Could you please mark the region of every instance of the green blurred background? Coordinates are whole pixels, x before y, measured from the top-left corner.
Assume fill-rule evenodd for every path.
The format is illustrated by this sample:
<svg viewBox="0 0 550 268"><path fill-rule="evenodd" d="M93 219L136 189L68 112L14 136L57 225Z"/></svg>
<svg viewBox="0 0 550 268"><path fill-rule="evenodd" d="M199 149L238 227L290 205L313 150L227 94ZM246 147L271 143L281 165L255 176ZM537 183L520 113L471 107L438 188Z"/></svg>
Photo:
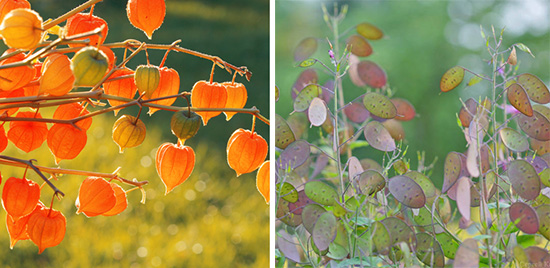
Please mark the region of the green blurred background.
<svg viewBox="0 0 550 268"><path fill-rule="evenodd" d="M447 153L451 151L466 151L464 136L457 124L456 115L461 106L459 99L476 98L488 95L491 86L483 82L465 89L463 84L450 92L440 95L439 82L444 72L457 64L479 73L491 73L490 67L485 61L490 58L480 33L480 24L488 37L493 24L498 34L505 26L503 48L522 42L531 49L536 58L518 50L519 73L528 72L535 74L548 85L550 80L549 66L550 62L550 10L548 1L542 0L516 1L485 1L463 0L458 1L337 1L349 5L348 14L340 26L341 32L363 22L373 23L385 33L385 39L370 42L374 51L372 55L363 59L374 61L386 71L389 84L396 97L408 99L416 107L417 118L403 123L406 135L404 144L409 146L407 157L411 159L411 167L416 169L417 163L416 151L426 151L426 165L438 157L432 178L436 185L442 185L443 162ZM295 66L293 59L293 50L304 37L316 37L322 40L333 35L322 18L321 1L276 1L276 84L282 93L275 112L286 118L292 110L291 87L303 69ZM366 91L362 88L355 87L347 75L343 80L345 100L349 102ZM313 56L329 65L328 44L321 40L318 50ZM381 160L380 155L371 148L354 150L353 154L359 158L370 157ZM320 84L324 84L330 77L318 68ZM333 9L333 2L325 2L329 11ZM466 73L465 82L471 78L472 74ZM343 39L356 32L353 28Z"/></svg>
<svg viewBox="0 0 550 268"><path fill-rule="evenodd" d="M117 118L110 113L95 117L92 126L88 131L88 144L76 159L61 162L60 167L110 173L120 166L120 176L129 179L148 180L146 204L142 204L140 191L128 193L128 209L117 216L87 218L83 215L76 215L75 202L82 176L61 176L55 184L67 195L60 201L55 201L54 208L61 210L67 218L67 233L61 245L46 249L40 256L36 246L29 241L21 241L10 251L7 231L0 231L0 267L267 267L269 259L269 207L256 189L255 172L237 177L225 162L225 146L232 132L238 128L251 129L252 116L240 113L227 123L223 114L210 120L208 126L200 128L197 136L185 142L196 152L196 165L191 177L168 195L164 196L165 188L157 174L154 165L156 149L164 142L176 142L176 138L170 132L169 123L172 113L160 110L151 117L143 113L141 117L147 126L147 138L139 147L126 149L123 155L118 153L118 146L111 140L111 128ZM247 86L249 98L246 107L256 106L264 116L269 117L269 1L184 1L166 0L167 12L164 24L153 35L153 40L149 41L144 34L129 23L125 13L126 1L105 0L96 5L94 14L108 21L109 29L106 43L121 41L130 38L157 44L169 44L178 39L182 40L180 46L219 57L236 66L247 66L253 73L250 83L238 75L236 81ZM172 52L164 65L178 70L181 80L180 91L190 91L196 81L210 78L211 62L181 53ZM31 5L44 19L57 17L85 1L30 0ZM10 144L3 154L27 159L34 158L39 165L55 166L53 158L45 144L37 150L26 155ZM0 166L4 181L11 176L22 177L24 169ZM256 131L269 141L269 126L257 120ZM151 63L159 65L165 51L149 50ZM214 80L221 82L231 80L231 75L217 67ZM132 68L145 63L145 54L141 53L127 65ZM52 191L47 187L42 190L42 202L50 204ZM123 109L119 114L137 115L137 107ZM5 212L1 212L0 225L5 226ZM30 171L28 177L38 182L39 178ZM120 59L124 50L115 49L115 53ZM180 99L174 105L185 106L186 102ZM53 111L44 109L42 113L50 116Z"/></svg>

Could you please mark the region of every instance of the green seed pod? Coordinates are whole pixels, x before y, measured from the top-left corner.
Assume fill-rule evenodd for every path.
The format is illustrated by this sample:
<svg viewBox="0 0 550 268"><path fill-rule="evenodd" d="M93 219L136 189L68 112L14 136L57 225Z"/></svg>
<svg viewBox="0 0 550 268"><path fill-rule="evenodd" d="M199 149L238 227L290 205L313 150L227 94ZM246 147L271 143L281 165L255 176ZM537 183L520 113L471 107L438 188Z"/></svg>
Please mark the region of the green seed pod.
<svg viewBox="0 0 550 268"><path fill-rule="evenodd" d="M88 46L78 51L73 57L70 65L75 77L75 86L94 86L101 81L101 80L105 75L108 69L108 59L106 55L96 47Z"/></svg>
<svg viewBox="0 0 550 268"><path fill-rule="evenodd" d="M160 81L160 71L158 66L148 65L141 65L137 67L134 76L134 80L137 87L141 95L144 91L146 99L149 99L158 86Z"/></svg>
<svg viewBox="0 0 550 268"><path fill-rule="evenodd" d="M123 115L114 123L112 133L112 137L115 142L120 148L120 153L122 153L125 148L135 147L139 145L144 141L146 134L146 129L145 125L141 120L129 115Z"/></svg>
<svg viewBox="0 0 550 268"><path fill-rule="evenodd" d="M178 137L179 140L183 143L187 139L191 138L196 135L200 127L201 119L198 114L194 112L189 112L188 110L184 110L175 113L172 117L171 122L171 130L174 135Z"/></svg>

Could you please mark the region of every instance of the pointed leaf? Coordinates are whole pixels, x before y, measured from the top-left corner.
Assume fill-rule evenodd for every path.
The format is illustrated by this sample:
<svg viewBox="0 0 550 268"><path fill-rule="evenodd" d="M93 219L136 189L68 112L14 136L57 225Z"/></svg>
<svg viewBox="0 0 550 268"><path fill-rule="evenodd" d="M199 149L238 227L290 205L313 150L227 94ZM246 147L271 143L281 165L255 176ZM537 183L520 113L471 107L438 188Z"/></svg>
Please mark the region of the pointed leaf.
<svg viewBox="0 0 550 268"><path fill-rule="evenodd" d="M517 43L513 45L522 51L525 52L529 54L534 58L534 56L531 51L527 46L522 43Z"/></svg>
<svg viewBox="0 0 550 268"><path fill-rule="evenodd" d="M525 115L529 117L533 115L533 110L528 97L527 93L520 84L516 83L510 85L507 89L507 96L508 100L512 106Z"/></svg>
<svg viewBox="0 0 550 268"><path fill-rule="evenodd" d="M457 87L462 81L464 77L464 70L463 68L459 66L455 66L447 71L445 73L442 77L440 83L440 88L442 92L447 92Z"/></svg>
<svg viewBox="0 0 550 268"><path fill-rule="evenodd" d="M522 85L531 100L537 103L542 104L550 103L550 92L548 88L538 77L530 73L526 73L521 75L517 78L517 82Z"/></svg>
<svg viewBox="0 0 550 268"><path fill-rule="evenodd" d="M298 64L299 67L303 67L305 68L309 67L313 65L318 61L315 59L309 58L311 59L307 59L303 61Z"/></svg>
<svg viewBox="0 0 550 268"><path fill-rule="evenodd" d="M467 84L467 86L472 86L482 81L484 79L478 76L473 76L469 81Z"/></svg>
<svg viewBox="0 0 550 268"><path fill-rule="evenodd" d="M370 121L366 126L364 130L364 135L367 142L374 148L378 150L383 151L389 152L390 151L394 151L396 148L395 142L388 131L386 130L382 124L376 121Z"/></svg>
<svg viewBox="0 0 550 268"><path fill-rule="evenodd" d="M426 202L426 197L420 186L415 181L408 177L403 175L399 175L394 177L389 180L388 187L390 192L399 202L408 207L413 208L420 208L424 206Z"/></svg>
<svg viewBox="0 0 550 268"><path fill-rule="evenodd" d="M539 177L535 170L531 164L524 160L515 160L510 162L508 166L507 174L513 189L525 200L532 200L536 198L540 193L541 182Z"/></svg>

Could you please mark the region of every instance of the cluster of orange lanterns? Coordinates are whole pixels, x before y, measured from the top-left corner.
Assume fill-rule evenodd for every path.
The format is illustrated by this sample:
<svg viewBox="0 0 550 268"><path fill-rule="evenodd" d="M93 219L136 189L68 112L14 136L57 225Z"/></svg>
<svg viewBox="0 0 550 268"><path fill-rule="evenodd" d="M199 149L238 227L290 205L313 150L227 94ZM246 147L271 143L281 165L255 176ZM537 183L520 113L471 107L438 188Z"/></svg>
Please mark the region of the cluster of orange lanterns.
<svg viewBox="0 0 550 268"><path fill-rule="evenodd" d="M177 70L163 66L167 55L159 66L141 65L134 71L126 67L116 70L105 80L106 74L113 70L116 60L115 55L109 47L102 45L108 33L108 26L105 20L93 14L93 5L89 13L78 13L68 18L63 28L56 26L47 28L40 15L32 10L27 0L0 0L0 35L9 48L3 55L2 65L24 62L35 52L44 37L51 34L70 38L100 28L100 34L83 37L74 40L88 39L89 43L77 42L68 43L68 47L80 49L71 58L63 53L48 53L42 63L35 58L19 67L0 69L0 77L7 77L11 79L0 79L0 98L43 96L64 96L77 87L100 87L105 94L132 100L138 91L143 100L162 98L148 103L171 106L176 99L163 97L177 95L180 87L180 79ZM199 110L203 108L223 109L228 108L243 109L247 100L247 91L244 85L233 81L221 83L212 82L213 70L209 81L197 81L191 92L190 107L199 108L196 113L190 110L175 112L171 122L171 130L178 138L177 144L165 143L159 146L156 156L156 169L166 188L166 194L185 181L192 173L195 163L195 154L191 147L184 145L185 140L195 136L202 122L205 126L211 118L220 115L221 111ZM2 195L2 203L7 213L7 222L12 248L18 240L31 239L39 248L39 254L46 248L59 244L65 235L66 219L62 213L40 202L40 187L35 182L22 178L10 177L5 183ZM57 163L62 160L76 158L87 143L87 132L93 120L88 117L71 124L61 123L49 123L39 120L12 120L7 131L0 125L0 153L10 141L18 148L27 153L36 149L46 142ZM257 188L269 203L269 160L265 161L268 151L268 142L255 132L253 123L252 130L238 129L231 136L227 145L227 161L237 176L257 170ZM117 184L99 177L88 177L82 182L76 204L78 211L89 217L116 215L127 208L126 191ZM153 32L162 25L166 11L164 0L128 0L127 14L132 25L141 30L151 39ZM111 137L119 145L121 152L126 148L139 146L146 136L145 124L137 117L125 115L116 120ZM58 120L71 120L89 114L85 103L74 102L58 106L52 118ZM0 111L3 116L42 119L39 111L18 111L19 107ZM107 99L112 107L127 103L116 99ZM230 120L237 112L225 110L226 119ZM149 114L156 112L159 108L149 107Z"/></svg>

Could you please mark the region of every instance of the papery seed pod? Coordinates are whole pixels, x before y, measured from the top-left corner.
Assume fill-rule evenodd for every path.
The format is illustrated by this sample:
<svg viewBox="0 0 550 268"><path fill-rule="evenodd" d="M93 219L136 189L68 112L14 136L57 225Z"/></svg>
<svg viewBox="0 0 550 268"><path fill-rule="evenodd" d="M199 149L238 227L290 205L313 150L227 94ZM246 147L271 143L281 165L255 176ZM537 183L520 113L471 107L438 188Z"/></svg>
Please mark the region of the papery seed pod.
<svg viewBox="0 0 550 268"><path fill-rule="evenodd" d="M165 194L167 194L177 186L186 181L194 169L195 161L195 155L193 150L190 146L185 146L180 144L164 143L158 148L156 155L156 168L158 174L166 188Z"/></svg>
<svg viewBox="0 0 550 268"><path fill-rule="evenodd" d="M83 40L88 39L89 41L88 45L95 46L99 44L103 44L105 40L108 33L108 25L105 20L92 14L86 13L77 13L69 18L64 28L65 30L65 36L68 37L88 32L100 27L104 27L100 34L101 35L94 35L77 39L75 40ZM84 44L80 44L70 43L69 46L72 47L76 47L85 46Z"/></svg>
<svg viewBox="0 0 550 268"><path fill-rule="evenodd" d="M23 121L10 121L10 127L7 134L8 139L18 148L28 153L29 152L34 150L41 146L44 141L46 140L48 132L47 124L43 122ZM32 118L42 118L40 113L30 112L19 112L15 117Z"/></svg>
<svg viewBox="0 0 550 268"><path fill-rule="evenodd" d="M160 68L160 78L158 88L152 93L150 97L144 97L144 99L153 99L178 94L180 84L180 80L179 75L177 71L171 68L165 67ZM161 105L170 106L174 103L176 98L168 98L160 100L148 102L151 103ZM151 107L150 106L148 114L151 115L160 109Z"/></svg>
<svg viewBox="0 0 550 268"><path fill-rule="evenodd" d="M4 18L6 14L15 9L22 8L30 9L31 7L30 3L26 0L1 0L0 3L0 23Z"/></svg>
<svg viewBox="0 0 550 268"><path fill-rule="evenodd" d="M104 92L107 94L126 98L133 99L137 91L137 87L135 83L134 78L131 77L122 79L110 82L106 82L103 84ZM134 74L134 71L125 67L125 68L116 71L108 78L110 79L128 75ZM117 106L125 103L126 102L114 100L109 99L108 101L111 106ZM114 111L116 116L117 112L118 114L119 109Z"/></svg>
<svg viewBox="0 0 550 268"><path fill-rule="evenodd" d="M8 214L6 214L6 224L10 238L10 249L12 249L18 241L22 240L26 240L30 239L28 235L27 230L28 221L31 215L44 207L44 205L39 200L34 210L29 214L25 216L20 218L16 221L12 219L12 217Z"/></svg>
<svg viewBox="0 0 550 268"><path fill-rule="evenodd" d="M247 99L247 91L245 87L242 83L237 83L225 82L220 84L226 88L227 94L227 98L225 108L237 108L239 109L244 107L246 103ZM226 120L229 121L237 112L223 112L226 116Z"/></svg>
<svg viewBox="0 0 550 268"><path fill-rule="evenodd" d="M158 88L160 81L160 70L158 66L150 65L139 65L136 69L134 76L134 81L136 86L140 93L140 95L144 93L146 98L150 98L154 91Z"/></svg>
<svg viewBox="0 0 550 268"><path fill-rule="evenodd" d="M164 20L166 9L164 0L129 0L127 6L127 16L132 25L137 28L141 30L146 34L149 39L151 39L153 32L159 28L162 24Z"/></svg>
<svg viewBox="0 0 550 268"><path fill-rule="evenodd" d="M64 54L55 54L48 56L44 62L42 69L42 74L39 80L40 85L39 90L39 94L44 94L56 96L61 96L66 94L71 91L74 85L75 78L71 69L71 62L69 58Z"/></svg>
<svg viewBox="0 0 550 268"><path fill-rule="evenodd" d="M227 100L227 91L225 87L218 83L210 83L207 81L202 80L195 83L192 89L191 95L191 105L196 108L225 108ZM207 125L208 121L212 118L222 113L221 112L215 111L204 111L202 112L197 112L201 117L203 121L203 125Z"/></svg>
<svg viewBox="0 0 550 268"><path fill-rule="evenodd" d="M127 198L126 193L122 187L115 183L111 182L110 184L115 193L116 201L116 203L114 207L110 210L102 214L104 216L112 216L116 215L120 213L126 209L128 204L127 202Z"/></svg>
<svg viewBox="0 0 550 268"><path fill-rule="evenodd" d="M32 80L36 73L36 69L25 65L20 67L0 69L0 90L5 91L12 91L20 88L28 84ZM0 61L0 65L6 65L12 63L23 61L26 57L25 53L20 53L15 55L4 60ZM16 50L14 49L9 49L3 53L3 57L4 56Z"/></svg>
<svg viewBox="0 0 550 268"><path fill-rule="evenodd" d="M254 171L261 165L267 156L268 148L268 144L261 136L254 132L240 128L235 131L230 137L227 148L227 160L230 167L237 172L237 176Z"/></svg>
<svg viewBox="0 0 550 268"><path fill-rule="evenodd" d="M24 97L24 88L20 88L12 91L0 91L0 98L13 98ZM11 116L16 113L19 109L19 107L16 107L12 108L4 109L0 110L0 116ZM2 103L5 104L11 104L9 103Z"/></svg>
<svg viewBox="0 0 550 268"><path fill-rule="evenodd" d="M257 172L256 179L256 184L257 188L260 193L264 198L267 204L269 204L270 198L270 160L266 160L260 167Z"/></svg>
<svg viewBox="0 0 550 268"><path fill-rule="evenodd" d="M139 146L144 141L146 134L146 126L141 120L129 115L123 115L114 123L112 133L112 137L114 141L119 146L121 154L125 148L127 148Z"/></svg>
<svg viewBox="0 0 550 268"><path fill-rule="evenodd" d="M71 61L71 68L76 79L75 82L75 86L95 86L105 75L107 71L108 67L108 59L106 55L101 51L94 47L89 46L81 49L74 55Z"/></svg>
<svg viewBox="0 0 550 268"><path fill-rule="evenodd" d="M2 204L7 213L11 216L14 221L31 213L34 209L39 201L40 195L40 188L38 184L30 180L12 177L11 177L5 182L2 194Z"/></svg>
<svg viewBox="0 0 550 268"><path fill-rule="evenodd" d="M27 232L30 239L39 247L39 254L43 252L46 248L56 246L63 240L66 230L66 218L61 212L51 208L42 208L31 214L27 226Z"/></svg>
<svg viewBox="0 0 550 268"><path fill-rule="evenodd" d="M83 213L88 217L100 215L112 209L116 204L116 199L115 192L108 181L102 178L96 177L87 177L82 183L79 189L79 195L75 204L78 209L76 214Z"/></svg>
<svg viewBox="0 0 550 268"><path fill-rule="evenodd" d="M39 91L40 86L39 84L39 80L41 76L41 71L43 63L41 62L36 62L33 66L35 70L35 74L31 81L28 85L23 86L22 91L23 89L23 96L37 96Z"/></svg>
<svg viewBox="0 0 550 268"><path fill-rule="evenodd" d="M58 106L55 111L53 115L53 119L70 120L82 116L89 114L89 113L81 104L77 103L71 103L67 104L63 104ZM74 124L86 132L92 124L92 117L88 117L78 121Z"/></svg>
<svg viewBox="0 0 550 268"><path fill-rule="evenodd" d="M106 46L98 46L99 50L103 52L107 57L108 61L108 68L107 72L111 71L114 66L116 62L116 57L112 49Z"/></svg>
<svg viewBox="0 0 550 268"><path fill-rule="evenodd" d="M179 139L183 145L184 141L195 136L199 129L200 128L201 120L197 113L190 111L186 110L182 110L174 113L171 120L171 130L174 135Z"/></svg>
<svg viewBox="0 0 550 268"><path fill-rule="evenodd" d="M0 33L8 47L26 50L30 50L36 47L36 46L40 41L43 33L42 26L42 19L38 13L32 10L23 8L15 9L6 14L0 26Z"/></svg>
<svg viewBox="0 0 550 268"><path fill-rule="evenodd" d="M87 138L86 131L82 129L77 129L71 125L65 124L58 124L56 123L49 129L47 139L47 144L52 154L54 155L56 164L65 159L73 159L78 156L85 146L87 142Z"/></svg>

